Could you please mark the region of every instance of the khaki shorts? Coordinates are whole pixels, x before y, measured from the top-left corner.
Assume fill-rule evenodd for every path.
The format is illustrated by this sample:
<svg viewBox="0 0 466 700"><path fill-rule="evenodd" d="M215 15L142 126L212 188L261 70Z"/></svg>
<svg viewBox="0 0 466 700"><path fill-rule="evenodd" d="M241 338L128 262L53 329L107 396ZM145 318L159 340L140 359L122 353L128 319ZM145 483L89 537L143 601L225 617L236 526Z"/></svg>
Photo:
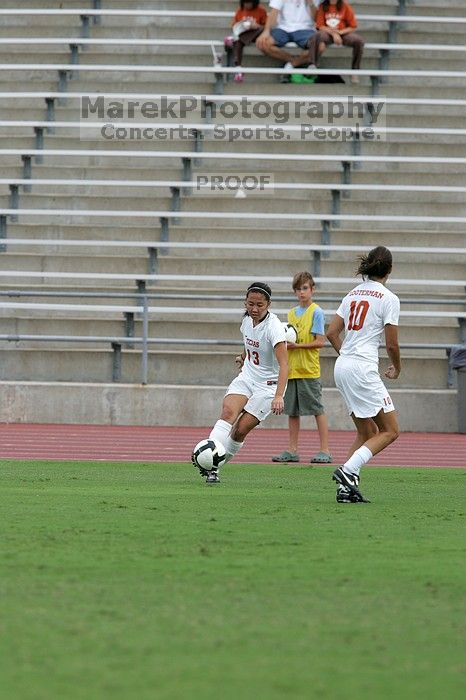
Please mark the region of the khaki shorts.
<svg viewBox="0 0 466 700"><path fill-rule="evenodd" d="M324 414L324 408L321 401L322 393L322 388L320 379L316 378L306 378L304 379L289 379L284 398L284 413L289 416L296 416L309 415L318 416Z"/></svg>

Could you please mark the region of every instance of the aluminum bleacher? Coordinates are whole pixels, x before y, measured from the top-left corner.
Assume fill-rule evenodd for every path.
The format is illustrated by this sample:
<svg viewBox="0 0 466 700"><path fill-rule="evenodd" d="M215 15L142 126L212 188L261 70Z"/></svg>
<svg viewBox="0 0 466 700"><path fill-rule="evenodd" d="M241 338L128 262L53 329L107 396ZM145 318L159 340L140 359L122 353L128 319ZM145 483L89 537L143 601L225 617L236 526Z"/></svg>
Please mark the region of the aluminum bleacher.
<svg viewBox="0 0 466 700"><path fill-rule="evenodd" d="M216 404L231 373L231 354L237 344L242 290L253 277L272 282L280 315L293 303L289 291L292 273L307 266L318 280L317 297L329 317L340 295L352 284L355 255L380 242L394 249L395 267L391 286L402 299L401 336L406 365L395 395L406 429L455 430L453 381L444 350L465 340L466 127L462 118L466 72L465 7L455 0L446 1L442 18L429 2L359 2L356 7L366 42L360 87L344 84L280 85L281 66L250 49L244 69L246 81L240 88L228 79L234 69L227 67L222 44L232 13L231 2L219 0L213 13L207 0L196 6L177 0L175 9L159 10L145 2L91 1L63 9L53 0L45 8L31 0L29 8L0 7L0 96L3 108L0 124L0 248L1 382L18 382L26 394L34 382L43 383L49 420L80 420L80 407L55 416L52 399L57 382L79 385L83 400L99 404L104 385L134 385L135 397L140 384L162 392L168 407L151 415L150 420L175 424L181 400L188 406L182 419L206 425L215 417ZM118 118L113 125L126 137L103 139L101 118L82 119L82 100L103 97L108 101L172 102L188 96L195 106L184 118ZM331 141L327 110L352 98L364 106L359 119L340 118L339 127L348 127L348 139ZM333 353L327 348L321 353L325 394L331 425L346 426L332 382ZM322 106L325 115L314 119L323 139L302 139L302 118L289 115L302 103ZM328 51L317 73L319 79L350 76L347 53ZM256 193L239 186L213 190L211 178L233 176L239 184L248 176L267 175L269 184ZM258 109L245 119L237 110L244 103L270 106L268 118ZM175 133L165 139L133 137L148 127ZM125 421L144 422L131 398ZM408 408L417 394L427 407L418 417ZM271 129L268 139L244 137L248 129ZM205 414L198 416L195 405L210 386ZM273 118L279 110L290 110L283 125ZM372 129L373 139L361 138L357 127ZM218 126L225 127L223 139L213 137ZM102 408L102 420L118 420L110 415ZM36 415L45 418L42 404ZM221 113L229 105L231 116Z"/></svg>

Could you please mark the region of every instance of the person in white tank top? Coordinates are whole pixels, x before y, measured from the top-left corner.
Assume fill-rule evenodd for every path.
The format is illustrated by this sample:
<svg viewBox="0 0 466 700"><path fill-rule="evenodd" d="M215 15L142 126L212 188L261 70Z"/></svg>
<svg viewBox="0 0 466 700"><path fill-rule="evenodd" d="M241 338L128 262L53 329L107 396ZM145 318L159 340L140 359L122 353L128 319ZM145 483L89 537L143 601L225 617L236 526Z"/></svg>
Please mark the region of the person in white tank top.
<svg viewBox="0 0 466 700"><path fill-rule="evenodd" d="M383 375L390 379L397 379L401 371L401 363L398 339L398 324L400 308L399 298L384 286L392 269L392 254L385 246L379 246L360 258L357 274L362 274L363 282L348 293L343 299L327 330L327 338L339 355L334 368L335 383L342 394L357 431L356 437L350 449L346 463L334 471L333 478L337 483L337 503L366 502L359 490L359 475L361 467L373 456L397 439L399 432L397 416L391 399L378 372L378 349L383 338L391 363ZM344 340L340 337L344 330Z"/></svg>

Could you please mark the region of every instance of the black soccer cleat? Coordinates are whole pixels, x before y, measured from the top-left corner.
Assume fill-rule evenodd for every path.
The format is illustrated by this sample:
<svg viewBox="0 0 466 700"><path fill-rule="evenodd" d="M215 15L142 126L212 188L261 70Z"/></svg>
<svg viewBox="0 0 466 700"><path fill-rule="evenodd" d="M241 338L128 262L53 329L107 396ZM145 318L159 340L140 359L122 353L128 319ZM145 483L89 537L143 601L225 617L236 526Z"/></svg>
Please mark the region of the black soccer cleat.
<svg viewBox="0 0 466 700"><path fill-rule="evenodd" d="M218 474L218 470L214 469L210 470L212 471L207 472L206 483L210 485L220 483L220 479Z"/></svg>
<svg viewBox="0 0 466 700"><path fill-rule="evenodd" d="M359 489L359 478L355 475L349 474L344 471L343 467L338 467L333 473L332 479L337 482L340 486L344 487L349 491L351 499L349 502L360 502L369 503L371 502L362 495ZM338 501L338 491L337 494L337 502L348 502L347 500L343 501Z"/></svg>
<svg viewBox="0 0 466 700"><path fill-rule="evenodd" d="M347 488L338 484L337 489L336 495L336 499L337 503L353 503L360 502L358 497L354 494Z"/></svg>

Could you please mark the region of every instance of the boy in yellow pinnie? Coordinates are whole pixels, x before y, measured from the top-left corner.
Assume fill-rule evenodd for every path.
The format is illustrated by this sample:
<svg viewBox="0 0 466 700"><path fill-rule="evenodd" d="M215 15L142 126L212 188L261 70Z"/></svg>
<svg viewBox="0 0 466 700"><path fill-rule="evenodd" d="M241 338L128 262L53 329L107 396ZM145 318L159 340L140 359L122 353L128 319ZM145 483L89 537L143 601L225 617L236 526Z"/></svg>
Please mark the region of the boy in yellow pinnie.
<svg viewBox="0 0 466 700"><path fill-rule="evenodd" d="M321 464L332 463L328 442L328 424L322 403L322 389L320 379L320 367L319 350L326 344L324 311L311 299L315 286L312 275L307 270L296 274L293 279L292 287L299 303L288 312L288 322L294 326L297 332L297 343L287 343L289 368L288 383L284 399L284 413L289 416L289 449L271 458L275 462L299 462L298 446L300 426L300 415L315 415L320 442L320 450L309 462Z"/></svg>

